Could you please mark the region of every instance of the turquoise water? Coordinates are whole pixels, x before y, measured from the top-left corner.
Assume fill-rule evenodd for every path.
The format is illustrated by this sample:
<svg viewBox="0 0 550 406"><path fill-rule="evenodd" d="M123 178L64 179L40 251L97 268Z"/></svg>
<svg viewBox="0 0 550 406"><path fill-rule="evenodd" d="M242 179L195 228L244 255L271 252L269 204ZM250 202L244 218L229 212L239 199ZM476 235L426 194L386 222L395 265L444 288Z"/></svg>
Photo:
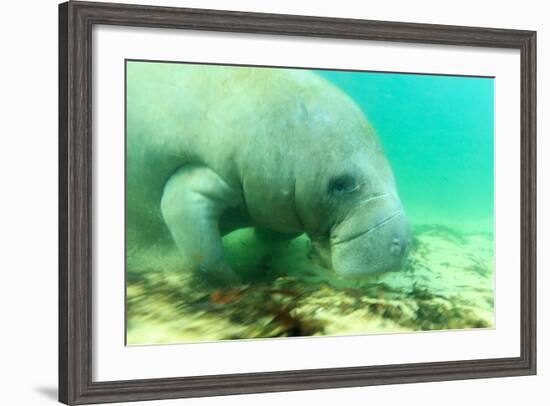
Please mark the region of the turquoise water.
<svg viewBox="0 0 550 406"><path fill-rule="evenodd" d="M400 196L411 224L443 224L466 231L480 231L493 232L493 196L494 78L338 71L317 71L321 75L328 79L350 95L362 109L375 128L382 143L395 175Z"/></svg>

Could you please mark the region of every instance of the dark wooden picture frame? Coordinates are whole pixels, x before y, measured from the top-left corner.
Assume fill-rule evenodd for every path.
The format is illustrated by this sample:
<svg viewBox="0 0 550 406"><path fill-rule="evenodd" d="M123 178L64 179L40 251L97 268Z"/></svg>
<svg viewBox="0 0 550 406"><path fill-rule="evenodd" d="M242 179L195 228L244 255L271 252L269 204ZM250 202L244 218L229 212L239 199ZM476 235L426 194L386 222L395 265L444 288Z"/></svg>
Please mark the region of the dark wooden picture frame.
<svg viewBox="0 0 550 406"><path fill-rule="evenodd" d="M192 397L419 382L526 375L536 374L536 32L528 31L420 24L223 11L80 2L71 2L59 5L59 401L68 404L79 404ZM519 49L521 57L521 312L521 352L518 358L480 359L474 360L271 372L121 381L96 382L92 380L92 204L92 28L95 24L267 34L483 47Z"/></svg>

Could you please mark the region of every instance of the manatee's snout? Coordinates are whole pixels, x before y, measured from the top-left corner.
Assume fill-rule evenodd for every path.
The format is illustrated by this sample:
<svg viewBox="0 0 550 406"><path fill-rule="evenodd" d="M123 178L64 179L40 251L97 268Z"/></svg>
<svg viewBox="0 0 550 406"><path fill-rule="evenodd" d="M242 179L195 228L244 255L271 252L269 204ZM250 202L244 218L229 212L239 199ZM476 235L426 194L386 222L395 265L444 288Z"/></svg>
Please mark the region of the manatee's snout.
<svg viewBox="0 0 550 406"><path fill-rule="evenodd" d="M360 207L340 224L334 227L331 237L331 255L333 268L340 276L355 278L383 272L398 270L404 262L408 252L409 230L408 224L400 202L395 199L382 198L373 199Z"/></svg>

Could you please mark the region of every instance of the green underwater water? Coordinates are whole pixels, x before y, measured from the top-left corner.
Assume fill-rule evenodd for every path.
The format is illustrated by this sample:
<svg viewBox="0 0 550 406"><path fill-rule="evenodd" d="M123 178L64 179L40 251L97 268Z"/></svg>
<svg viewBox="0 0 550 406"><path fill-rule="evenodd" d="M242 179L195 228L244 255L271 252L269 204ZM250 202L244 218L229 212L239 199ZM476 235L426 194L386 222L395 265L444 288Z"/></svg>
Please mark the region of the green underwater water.
<svg viewBox="0 0 550 406"><path fill-rule="evenodd" d="M252 229L238 230L224 237L224 245L229 264L244 278L242 286L212 287L182 270L184 265L172 246L164 241L137 248L128 244L126 256L127 270L127 345L135 345L259 338L385 333L494 327L493 154L494 80L490 78L339 71L316 71L352 97L365 113L381 141L395 176L400 197L411 226L411 244L408 258L401 270L357 280L338 278L332 271L319 267L310 256L307 237L301 236L289 242L267 243L256 238ZM128 83L129 88L140 83Z"/></svg>
<svg viewBox="0 0 550 406"><path fill-rule="evenodd" d="M378 73L368 72L319 71L321 75L336 84L356 101L373 125L382 143L395 175L399 193L411 224L440 224L467 231L478 231L493 232L494 138L494 78L476 77Z"/></svg>

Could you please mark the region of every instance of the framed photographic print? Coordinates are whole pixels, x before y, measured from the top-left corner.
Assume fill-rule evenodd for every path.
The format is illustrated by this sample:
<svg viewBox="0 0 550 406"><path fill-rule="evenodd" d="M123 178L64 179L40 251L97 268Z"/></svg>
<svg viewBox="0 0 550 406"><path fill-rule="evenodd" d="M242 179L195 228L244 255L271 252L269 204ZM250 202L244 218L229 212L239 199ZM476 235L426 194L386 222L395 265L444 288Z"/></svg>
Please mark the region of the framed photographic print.
<svg viewBox="0 0 550 406"><path fill-rule="evenodd" d="M527 31L69 1L59 6L60 312L59 335L59 399L66 404L97 403L536 374L535 275L536 33Z"/></svg>

